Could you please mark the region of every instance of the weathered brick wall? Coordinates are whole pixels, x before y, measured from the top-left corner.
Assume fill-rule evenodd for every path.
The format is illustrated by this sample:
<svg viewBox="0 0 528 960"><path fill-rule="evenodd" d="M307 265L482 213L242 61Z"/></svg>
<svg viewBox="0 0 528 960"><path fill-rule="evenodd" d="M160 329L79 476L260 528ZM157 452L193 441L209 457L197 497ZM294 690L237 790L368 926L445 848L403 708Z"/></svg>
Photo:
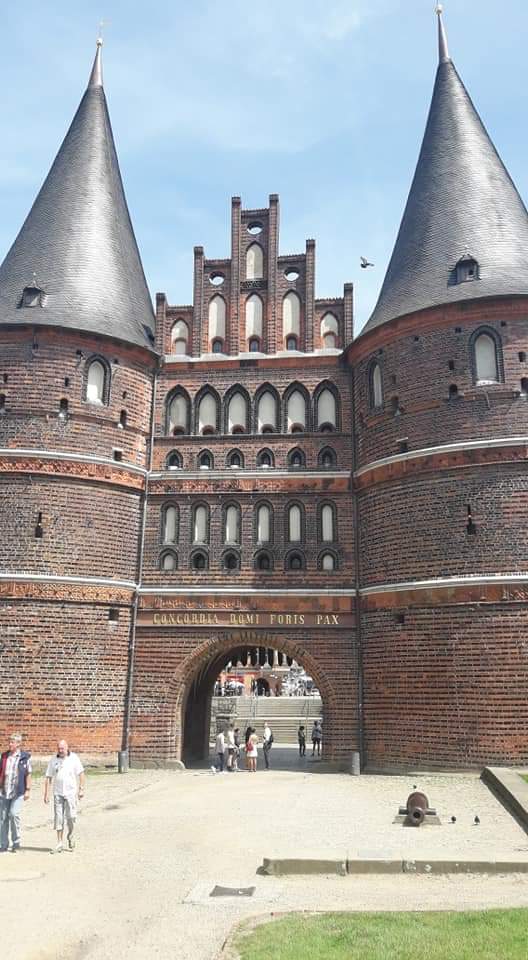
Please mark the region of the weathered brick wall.
<svg viewBox="0 0 528 960"><path fill-rule="evenodd" d="M519 764L528 764L528 609L526 604L504 605L462 605L406 609L404 624L397 624L391 610L364 613L362 619L366 753L370 767L405 766L424 768Z"/></svg>
<svg viewBox="0 0 528 960"><path fill-rule="evenodd" d="M60 602L60 592L55 601L39 602L32 600L0 600L0 647L1 651L0 718L0 738L4 744L12 730L20 730L25 738L24 745L35 754L47 754L53 752L57 738L66 737L72 749L115 761L115 754L121 747L127 671L129 628L129 609L121 604L119 608L119 621L109 621L110 604Z"/></svg>

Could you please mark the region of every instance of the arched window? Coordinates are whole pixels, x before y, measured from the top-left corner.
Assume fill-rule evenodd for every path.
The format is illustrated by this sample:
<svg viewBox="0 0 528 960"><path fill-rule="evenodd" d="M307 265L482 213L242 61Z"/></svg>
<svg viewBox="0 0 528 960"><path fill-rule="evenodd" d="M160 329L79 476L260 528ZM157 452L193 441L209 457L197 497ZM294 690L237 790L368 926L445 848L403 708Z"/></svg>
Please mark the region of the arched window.
<svg viewBox="0 0 528 960"><path fill-rule="evenodd" d="M337 569L337 559L334 553L326 551L319 558L318 567L322 570L328 572L333 571Z"/></svg>
<svg viewBox="0 0 528 960"><path fill-rule="evenodd" d="M383 391L381 369L378 363L376 362L371 365L369 372L369 388L370 406L375 409L383 408Z"/></svg>
<svg viewBox="0 0 528 960"><path fill-rule="evenodd" d="M295 390L288 395L286 408L287 432L303 432L306 428L306 398L300 390Z"/></svg>
<svg viewBox="0 0 528 960"><path fill-rule="evenodd" d="M293 351L298 349L298 342L297 337L293 335L289 335L286 339L286 351Z"/></svg>
<svg viewBox="0 0 528 960"><path fill-rule="evenodd" d="M234 551L227 551L223 557L223 567L227 570L232 571L240 569L241 564L240 557L238 553Z"/></svg>
<svg viewBox="0 0 528 960"><path fill-rule="evenodd" d="M201 504L194 507L193 511L192 530L192 543L208 543L209 539L209 509L205 504Z"/></svg>
<svg viewBox="0 0 528 960"><path fill-rule="evenodd" d="M335 510L332 504L324 504L320 509L319 533L320 539L324 542L332 543L336 540L335 519Z"/></svg>
<svg viewBox="0 0 528 960"><path fill-rule="evenodd" d="M335 430L337 427L337 407L336 398L333 392L329 388L325 388L319 392L316 398L316 421L318 430L323 431Z"/></svg>
<svg viewBox="0 0 528 960"><path fill-rule="evenodd" d="M328 312L322 317L320 331L322 344L324 349L331 349L337 347L338 332L339 330L338 321L334 314Z"/></svg>
<svg viewBox="0 0 528 960"><path fill-rule="evenodd" d="M182 469L182 459L180 454L176 451L171 451L167 458L166 465L167 469L172 470Z"/></svg>
<svg viewBox="0 0 528 960"><path fill-rule="evenodd" d="M164 507L162 511L162 542L165 544L173 544L178 542L179 534L179 514L177 506L171 504Z"/></svg>
<svg viewBox="0 0 528 960"><path fill-rule="evenodd" d="M290 543L303 542L303 510L299 504L293 504L288 508L287 519L287 538Z"/></svg>
<svg viewBox="0 0 528 960"><path fill-rule="evenodd" d="M305 559L303 554L298 551L293 551L288 553L286 557L285 566L286 570L295 571L299 571L305 569Z"/></svg>
<svg viewBox="0 0 528 960"><path fill-rule="evenodd" d="M263 335L263 304L261 299L257 294L253 294L246 300L245 311L245 331L246 339L250 342L252 338L256 338L260 341Z"/></svg>
<svg viewBox="0 0 528 960"><path fill-rule="evenodd" d="M304 452L299 448L295 448L288 452L288 469L300 469L304 468L306 464L306 460Z"/></svg>
<svg viewBox="0 0 528 960"><path fill-rule="evenodd" d="M169 550L163 552L160 557L160 568L162 571L169 572L177 570L178 563L177 560L177 554L173 551Z"/></svg>
<svg viewBox="0 0 528 960"><path fill-rule="evenodd" d="M265 390L259 397L257 405L257 433L265 433L276 432L278 428L278 404L277 397L269 390Z"/></svg>
<svg viewBox="0 0 528 960"><path fill-rule="evenodd" d="M234 543L239 544L241 539L241 516L239 506L231 504L226 507L224 515L224 543Z"/></svg>
<svg viewBox="0 0 528 960"><path fill-rule="evenodd" d="M325 469L331 469L337 466L337 460L335 451L329 447L325 447L320 453L318 458L319 466Z"/></svg>
<svg viewBox="0 0 528 960"><path fill-rule="evenodd" d="M240 392L233 392L228 400L227 413L227 421L226 425L228 433L243 433L247 432L248 422L248 407L246 397Z"/></svg>
<svg viewBox="0 0 528 960"><path fill-rule="evenodd" d="M86 389L85 393L87 402L98 404L103 404L108 402L108 395L109 393L107 381L109 374L105 364L100 360L95 359L89 363L86 370Z"/></svg>
<svg viewBox="0 0 528 960"><path fill-rule="evenodd" d="M272 452L268 449L264 449L257 454L256 463L257 467L265 469L274 467L274 460Z"/></svg>
<svg viewBox="0 0 528 960"><path fill-rule="evenodd" d="M215 398L210 392L206 392L199 401L197 416L197 426L199 434L211 434L217 432L217 403Z"/></svg>
<svg viewBox="0 0 528 960"><path fill-rule="evenodd" d="M234 450L229 452L226 458L226 463L227 467L234 469L238 469L244 467L244 460L243 456L241 452L237 450Z"/></svg>
<svg viewBox="0 0 528 960"><path fill-rule="evenodd" d="M289 337L293 336L300 339L300 310L301 302L297 293L290 291L283 299L282 319L283 323L283 338L287 341ZM287 347L287 349L296 349L296 347Z"/></svg>
<svg viewBox="0 0 528 960"><path fill-rule="evenodd" d="M191 566L193 570L200 571L206 570L208 567L208 556L206 552L199 550L192 552L191 559Z"/></svg>
<svg viewBox="0 0 528 960"><path fill-rule="evenodd" d="M474 340L473 346L474 352L474 364L477 383L494 383L499 381L499 367L497 353L497 343L494 337L488 333L480 333Z"/></svg>
<svg viewBox="0 0 528 960"><path fill-rule="evenodd" d="M217 354L222 353L224 348L224 343L222 339L217 338L212 341L212 353Z"/></svg>
<svg viewBox="0 0 528 960"><path fill-rule="evenodd" d="M208 470L213 469L214 465L214 459L212 454L208 451L201 451L198 456L197 461L198 468L201 470Z"/></svg>
<svg viewBox="0 0 528 960"><path fill-rule="evenodd" d="M182 319L178 319L174 324L171 331L171 352L180 355L186 355L188 351L189 330L187 324Z"/></svg>
<svg viewBox="0 0 528 960"><path fill-rule="evenodd" d="M190 402L187 394L180 390L170 397L167 409L167 432L172 435L178 435L187 434L189 430L189 416Z"/></svg>
<svg viewBox="0 0 528 960"><path fill-rule="evenodd" d="M263 571L269 571L273 569L273 559L271 555L266 551L261 551L255 555L255 569Z"/></svg>
<svg viewBox="0 0 528 960"><path fill-rule="evenodd" d="M248 344L250 352L260 352L260 342L259 338L255 337L251 337Z"/></svg>
<svg viewBox="0 0 528 960"><path fill-rule="evenodd" d="M264 272L264 261L262 248L258 243L254 243L247 249L246 256L246 279L249 280L259 279L263 278Z"/></svg>
<svg viewBox="0 0 528 960"><path fill-rule="evenodd" d="M256 538L258 543L269 543L273 539L272 534L272 512L270 506L267 504L261 504L257 507L256 516Z"/></svg>
<svg viewBox="0 0 528 960"><path fill-rule="evenodd" d="M214 295L209 303L208 318L208 336L209 342L213 344L213 353L214 351L214 341L218 339L223 345L226 335L226 304L223 298L219 295Z"/></svg>

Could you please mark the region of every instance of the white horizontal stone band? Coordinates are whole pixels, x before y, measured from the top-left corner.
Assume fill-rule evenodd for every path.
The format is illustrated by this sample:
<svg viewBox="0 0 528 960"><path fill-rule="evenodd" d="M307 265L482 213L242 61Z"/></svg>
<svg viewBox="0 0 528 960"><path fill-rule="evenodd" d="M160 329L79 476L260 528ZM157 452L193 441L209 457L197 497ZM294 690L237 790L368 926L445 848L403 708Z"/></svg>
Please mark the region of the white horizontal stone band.
<svg viewBox="0 0 528 960"><path fill-rule="evenodd" d="M305 470L297 469L285 470L270 468L262 468L255 470L247 470L243 468L229 468L221 470L207 469L190 471L178 468L152 472L148 475L150 479L155 479L173 477L180 477L184 479L204 479L208 478L219 479L231 479L239 477L261 478L269 476L276 478L298 476L302 477L349 478L352 472L348 470L339 471L321 470Z"/></svg>
<svg viewBox="0 0 528 960"><path fill-rule="evenodd" d="M91 463L109 466L113 468L122 468L142 475L146 475L148 471L143 468L125 461L117 461L113 459L89 455L60 451L33 449L35 448L0 448L0 457L6 456L11 458L34 457L51 460L59 459L59 460Z"/></svg>
<svg viewBox="0 0 528 960"><path fill-rule="evenodd" d="M498 448L506 446L515 446L521 444L528 444L528 436L493 439L464 441L413 450L373 461L354 472L354 476L359 477L365 473L393 463L402 462L433 455L452 452L460 452L466 450L493 448Z"/></svg>
<svg viewBox="0 0 528 960"><path fill-rule="evenodd" d="M197 587L189 586L176 588L161 585L152 587L140 587L138 593L143 595L160 594L158 593L177 595L239 595L268 596L355 596L357 592L353 589L333 589L329 588L299 589L292 588L276 589L258 589L247 587L227 587L219 588L214 586L208 587Z"/></svg>
<svg viewBox="0 0 528 960"><path fill-rule="evenodd" d="M528 574L523 572L518 574L495 574L455 577L437 578L425 580L408 581L395 583L389 583L362 588L359 592L362 596L389 592L395 592L411 590L427 590L437 588L472 586L480 586L500 584L528 583Z"/></svg>
<svg viewBox="0 0 528 960"><path fill-rule="evenodd" d="M135 590L137 585L134 581L116 580L109 578L101 578L70 576L61 576L49 574L15 573L3 572L0 575L0 581L40 582L64 583L88 585L100 585L125 588Z"/></svg>

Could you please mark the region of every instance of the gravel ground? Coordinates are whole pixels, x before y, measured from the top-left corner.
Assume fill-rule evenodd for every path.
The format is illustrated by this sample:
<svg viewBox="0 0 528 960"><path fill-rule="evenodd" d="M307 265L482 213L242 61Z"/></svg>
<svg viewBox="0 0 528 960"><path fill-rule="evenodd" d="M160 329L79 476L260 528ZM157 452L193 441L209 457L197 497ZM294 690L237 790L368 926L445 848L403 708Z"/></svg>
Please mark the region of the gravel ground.
<svg viewBox="0 0 528 960"><path fill-rule="evenodd" d="M24 812L23 849L19 855L4 854L0 859L0 883L5 884L0 909L4 943L9 943L9 960L142 960L146 957L183 960L214 960L234 923L248 915L277 913L292 909L457 909L528 905L528 876L409 876L265 878L255 874L264 856L366 856L528 860L528 838L474 775L438 775L411 777L360 777L274 770L251 775L244 773L213 776L210 772L133 771L128 775L90 776L78 826L77 851L51 857L49 851L54 839L38 781ZM426 792L441 816L442 826L408 829L391 821L415 784ZM208 895L215 884L236 887L254 885L257 891L252 899L211 899ZM482 821L479 827L472 823L476 813Z"/></svg>

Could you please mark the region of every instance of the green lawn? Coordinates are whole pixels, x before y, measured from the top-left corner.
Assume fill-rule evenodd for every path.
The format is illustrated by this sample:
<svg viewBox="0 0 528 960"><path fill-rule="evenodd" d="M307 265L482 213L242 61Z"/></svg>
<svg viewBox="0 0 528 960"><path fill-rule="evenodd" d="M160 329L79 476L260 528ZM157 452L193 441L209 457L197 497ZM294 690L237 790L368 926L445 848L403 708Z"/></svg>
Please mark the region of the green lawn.
<svg viewBox="0 0 528 960"><path fill-rule="evenodd" d="M292 914L278 920L260 925L250 932L241 931L235 945L242 960L425 960L525 960L528 956L528 908L479 912L337 913L314 915Z"/></svg>
<svg viewBox="0 0 528 960"><path fill-rule="evenodd" d="M527 783L528 781L528 774L521 774L521 776Z"/></svg>

